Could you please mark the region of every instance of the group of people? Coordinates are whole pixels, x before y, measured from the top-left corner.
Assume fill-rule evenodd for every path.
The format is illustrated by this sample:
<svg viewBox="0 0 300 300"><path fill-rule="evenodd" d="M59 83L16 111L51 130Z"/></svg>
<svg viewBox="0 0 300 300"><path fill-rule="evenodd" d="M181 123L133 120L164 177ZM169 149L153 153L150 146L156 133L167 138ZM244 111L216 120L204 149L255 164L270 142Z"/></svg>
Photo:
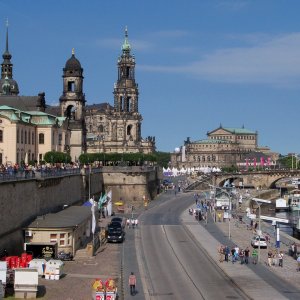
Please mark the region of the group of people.
<svg viewBox="0 0 300 300"><path fill-rule="evenodd" d="M267 264L270 268L272 266L276 266L278 265L279 267L283 267L283 255L284 257L283 251L279 251L279 252L275 249L269 249L267 255L268 260Z"/></svg>
<svg viewBox="0 0 300 300"><path fill-rule="evenodd" d="M126 221L127 228L137 228L138 226L138 219L132 219L134 218L129 219L129 217Z"/></svg>
<svg viewBox="0 0 300 300"><path fill-rule="evenodd" d="M218 249L219 256L219 260L221 263L225 261L229 263L230 259L233 264L236 262L240 261L240 264L248 264L249 262L250 256L251 254L252 262L253 264L257 264L257 262L258 254L257 249L254 248L250 254L250 252L249 246L244 249L240 248L236 245L231 248L229 246L225 245L220 245Z"/></svg>

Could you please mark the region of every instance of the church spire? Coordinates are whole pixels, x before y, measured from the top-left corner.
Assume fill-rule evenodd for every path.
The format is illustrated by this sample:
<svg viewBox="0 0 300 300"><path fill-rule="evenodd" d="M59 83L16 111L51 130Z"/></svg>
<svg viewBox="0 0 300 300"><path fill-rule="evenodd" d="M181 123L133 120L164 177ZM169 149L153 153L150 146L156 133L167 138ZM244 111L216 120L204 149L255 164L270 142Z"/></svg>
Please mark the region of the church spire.
<svg viewBox="0 0 300 300"><path fill-rule="evenodd" d="M11 54L9 52L9 46L8 48L9 43L8 28L9 24L8 22L8 18L6 21L6 46L5 51L2 57L3 57L3 58L5 62L6 63L10 63L10 59L12 58Z"/></svg>
<svg viewBox="0 0 300 300"><path fill-rule="evenodd" d="M13 65L11 61L12 56L9 51L9 45L8 22L8 18L6 21L6 43L5 50L2 56L3 57L3 61L1 65L1 69L0 90L0 95L3 91L2 84L9 82L10 86L10 90L6 89L4 92L7 94L8 92L13 95L17 95L19 94L19 90L17 82L13 79ZM8 85L4 85L5 88Z"/></svg>
<svg viewBox="0 0 300 300"><path fill-rule="evenodd" d="M125 30L125 38L124 42L122 46L122 51L128 53L130 52L131 48L131 47L128 41L128 30L126 25Z"/></svg>

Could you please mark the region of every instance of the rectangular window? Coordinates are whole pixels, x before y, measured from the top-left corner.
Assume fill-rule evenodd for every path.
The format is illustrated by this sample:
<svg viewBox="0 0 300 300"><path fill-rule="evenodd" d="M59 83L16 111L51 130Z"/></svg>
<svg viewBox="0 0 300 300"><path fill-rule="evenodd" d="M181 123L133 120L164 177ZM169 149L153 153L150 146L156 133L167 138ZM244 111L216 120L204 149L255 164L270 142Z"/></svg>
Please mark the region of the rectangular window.
<svg viewBox="0 0 300 300"><path fill-rule="evenodd" d="M17 142L18 144L20 139L19 138L19 129L17 129Z"/></svg>
<svg viewBox="0 0 300 300"><path fill-rule="evenodd" d="M57 234L50 234L50 242L57 242Z"/></svg>
<svg viewBox="0 0 300 300"><path fill-rule="evenodd" d="M74 81L69 81L68 84L68 91L70 92L74 92L74 85L75 87Z"/></svg>
<svg viewBox="0 0 300 300"><path fill-rule="evenodd" d="M44 144L44 135L45 134L41 133L39 135L39 144Z"/></svg>
<svg viewBox="0 0 300 300"><path fill-rule="evenodd" d="M30 146L31 142L31 133L29 130L28 135L28 143Z"/></svg>
<svg viewBox="0 0 300 300"><path fill-rule="evenodd" d="M0 130L0 141L2 144L3 140L3 130Z"/></svg>
<svg viewBox="0 0 300 300"><path fill-rule="evenodd" d="M4 154L0 153L0 164L3 164L3 155Z"/></svg>
<svg viewBox="0 0 300 300"><path fill-rule="evenodd" d="M34 145L34 131L32 134L32 145Z"/></svg>
<svg viewBox="0 0 300 300"><path fill-rule="evenodd" d="M59 134L58 145L62 145L62 134Z"/></svg>
<svg viewBox="0 0 300 300"><path fill-rule="evenodd" d="M39 154L39 161L42 161L43 157L43 155L41 154Z"/></svg>

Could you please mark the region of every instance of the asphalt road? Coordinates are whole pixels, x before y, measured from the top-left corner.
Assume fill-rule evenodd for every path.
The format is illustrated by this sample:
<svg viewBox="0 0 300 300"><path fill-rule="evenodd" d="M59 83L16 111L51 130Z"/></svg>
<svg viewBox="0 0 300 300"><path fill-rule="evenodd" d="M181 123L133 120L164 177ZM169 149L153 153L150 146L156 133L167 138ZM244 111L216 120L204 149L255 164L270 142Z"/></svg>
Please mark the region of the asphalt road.
<svg viewBox="0 0 300 300"><path fill-rule="evenodd" d="M153 206L139 216L140 224L139 230L133 229L128 232L124 246L124 276L128 275L131 270L136 273L138 280L137 288L138 292L134 297L136 299L248 299L220 269L210 258L181 223L179 217L183 210L187 209L193 203L193 196L179 193L175 196L174 190L160 196L159 201L154 201ZM124 297L126 299L131 299L126 286Z"/></svg>

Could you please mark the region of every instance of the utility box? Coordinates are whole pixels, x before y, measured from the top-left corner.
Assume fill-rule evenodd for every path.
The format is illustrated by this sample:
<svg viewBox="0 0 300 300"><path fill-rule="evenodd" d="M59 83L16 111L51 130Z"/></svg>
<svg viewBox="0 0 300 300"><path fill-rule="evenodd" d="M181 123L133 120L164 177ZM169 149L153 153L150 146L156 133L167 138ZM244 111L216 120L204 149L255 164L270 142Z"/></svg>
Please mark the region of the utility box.
<svg viewBox="0 0 300 300"><path fill-rule="evenodd" d="M15 278L14 282L15 298L22 299L32 299L37 297L38 285L38 271L35 269L15 269Z"/></svg>

